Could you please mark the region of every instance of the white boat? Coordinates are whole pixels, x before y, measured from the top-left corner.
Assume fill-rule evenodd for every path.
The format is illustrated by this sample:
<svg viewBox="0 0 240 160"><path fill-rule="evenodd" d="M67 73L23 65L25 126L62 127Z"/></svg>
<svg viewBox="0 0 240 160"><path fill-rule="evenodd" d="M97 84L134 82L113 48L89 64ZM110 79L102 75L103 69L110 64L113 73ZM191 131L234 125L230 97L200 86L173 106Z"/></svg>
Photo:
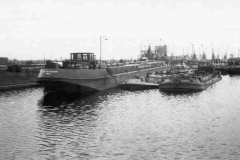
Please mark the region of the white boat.
<svg viewBox="0 0 240 160"><path fill-rule="evenodd" d="M171 72L172 74L187 73L191 70L190 69L187 65L184 64L186 63L181 63L183 64L172 65L171 68Z"/></svg>
<svg viewBox="0 0 240 160"><path fill-rule="evenodd" d="M134 90L149 89L154 89L159 88L159 83L160 83L165 79L169 77L171 77L164 74L148 74L145 76L135 76L135 78L133 79L129 79L122 83L120 87L126 89Z"/></svg>
<svg viewBox="0 0 240 160"><path fill-rule="evenodd" d="M147 81L143 81L140 79L130 79L128 80L124 83L122 84L122 88L133 90L149 89L157 89L159 86L159 84L146 82Z"/></svg>

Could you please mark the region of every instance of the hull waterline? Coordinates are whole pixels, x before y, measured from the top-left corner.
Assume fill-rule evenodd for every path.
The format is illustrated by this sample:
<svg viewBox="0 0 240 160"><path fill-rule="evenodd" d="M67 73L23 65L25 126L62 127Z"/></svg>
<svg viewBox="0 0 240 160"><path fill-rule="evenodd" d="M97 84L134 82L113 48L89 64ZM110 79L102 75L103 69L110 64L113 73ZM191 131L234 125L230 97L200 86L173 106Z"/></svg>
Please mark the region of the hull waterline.
<svg viewBox="0 0 240 160"><path fill-rule="evenodd" d="M159 89L163 91L176 92L189 92L198 91L202 91L213 85L215 83L221 80L223 78L216 78L216 79L211 82L212 83L202 84L196 84L192 83L194 84L184 83L167 83L159 84Z"/></svg>

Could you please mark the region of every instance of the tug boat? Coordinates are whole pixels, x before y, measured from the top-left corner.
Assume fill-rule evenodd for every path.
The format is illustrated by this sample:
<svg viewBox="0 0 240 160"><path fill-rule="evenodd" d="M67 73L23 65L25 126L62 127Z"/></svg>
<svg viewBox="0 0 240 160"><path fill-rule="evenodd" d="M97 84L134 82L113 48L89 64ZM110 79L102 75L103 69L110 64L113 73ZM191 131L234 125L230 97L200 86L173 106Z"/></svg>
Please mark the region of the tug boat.
<svg viewBox="0 0 240 160"><path fill-rule="evenodd" d="M163 91L187 91L185 92L192 91L201 91L206 89L215 83L221 80L222 79L221 74L221 72L215 70L215 68L213 64L209 61L203 61L198 63L198 67L193 74L179 74L170 78L166 79L161 83L159 85L159 89Z"/></svg>

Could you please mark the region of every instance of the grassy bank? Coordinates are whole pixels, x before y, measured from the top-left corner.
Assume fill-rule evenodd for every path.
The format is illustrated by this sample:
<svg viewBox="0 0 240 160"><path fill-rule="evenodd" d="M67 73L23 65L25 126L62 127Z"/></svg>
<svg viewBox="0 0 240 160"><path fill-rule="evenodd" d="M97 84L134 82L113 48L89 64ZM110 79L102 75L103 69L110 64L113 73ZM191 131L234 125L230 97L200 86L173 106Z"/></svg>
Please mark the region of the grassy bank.
<svg viewBox="0 0 240 160"><path fill-rule="evenodd" d="M25 70L20 73L18 73L6 72L0 73L0 86L15 85L19 84L36 83L37 75L38 77L39 70Z"/></svg>

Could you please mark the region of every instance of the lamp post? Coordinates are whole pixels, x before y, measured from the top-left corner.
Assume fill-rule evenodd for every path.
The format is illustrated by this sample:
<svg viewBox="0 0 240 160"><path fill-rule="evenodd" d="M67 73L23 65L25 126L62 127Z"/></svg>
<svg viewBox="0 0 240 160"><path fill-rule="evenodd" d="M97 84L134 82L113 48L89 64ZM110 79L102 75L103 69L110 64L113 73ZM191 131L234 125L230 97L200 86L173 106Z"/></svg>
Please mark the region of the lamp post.
<svg viewBox="0 0 240 160"><path fill-rule="evenodd" d="M106 38L104 39L107 40L107 37L105 36L100 36L100 63L101 61L101 56L102 44L102 38Z"/></svg>

